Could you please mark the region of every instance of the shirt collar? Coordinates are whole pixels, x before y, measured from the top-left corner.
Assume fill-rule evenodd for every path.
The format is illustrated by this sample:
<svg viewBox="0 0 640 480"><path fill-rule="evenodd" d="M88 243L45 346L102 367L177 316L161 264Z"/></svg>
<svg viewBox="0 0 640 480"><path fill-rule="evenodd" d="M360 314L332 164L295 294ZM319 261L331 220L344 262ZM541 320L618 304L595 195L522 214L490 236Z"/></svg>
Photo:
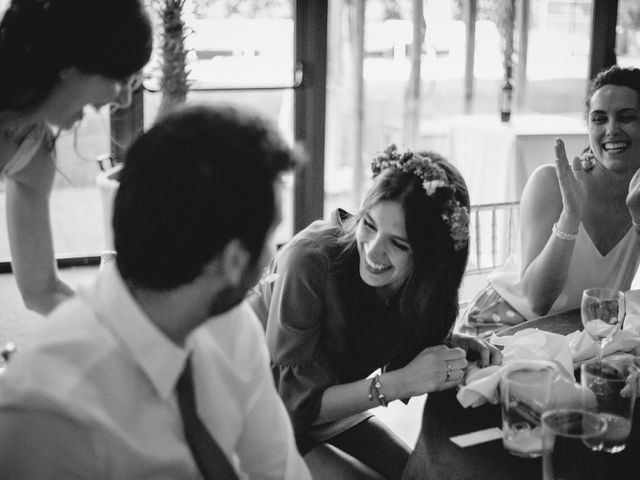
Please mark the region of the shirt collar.
<svg viewBox="0 0 640 480"><path fill-rule="evenodd" d="M161 398L166 399L173 393L178 379L183 370L189 352L174 343L160 331L146 315L140 307L114 265L110 264L102 268L93 286L79 290L79 294L87 299L89 304L93 306L99 320L114 333L127 353L149 379Z"/></svg>

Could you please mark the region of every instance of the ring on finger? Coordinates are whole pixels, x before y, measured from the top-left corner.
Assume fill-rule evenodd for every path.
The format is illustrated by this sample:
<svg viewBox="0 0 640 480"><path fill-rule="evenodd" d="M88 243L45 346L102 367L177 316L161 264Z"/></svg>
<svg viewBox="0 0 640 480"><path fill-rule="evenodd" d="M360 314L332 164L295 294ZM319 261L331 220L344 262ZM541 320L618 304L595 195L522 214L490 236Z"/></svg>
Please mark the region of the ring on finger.
<svg viewBox="0 0 640 480"><path fill-rule="evenodd" d="M446 378L447 381L451 378L452 368L450 363L447 363L447 367Z"/></svg>

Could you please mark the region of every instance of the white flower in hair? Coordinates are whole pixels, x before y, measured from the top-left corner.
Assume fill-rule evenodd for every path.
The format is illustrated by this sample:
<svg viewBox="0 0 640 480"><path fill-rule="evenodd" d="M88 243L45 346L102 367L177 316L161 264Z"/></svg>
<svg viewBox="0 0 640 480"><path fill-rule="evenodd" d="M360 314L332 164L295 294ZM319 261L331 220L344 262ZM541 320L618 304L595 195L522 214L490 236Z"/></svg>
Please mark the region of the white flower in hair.
<svg viewBox="0 0 640 480"><path fill-rule="evenodd" d="M455 198L455 185L451 184L446 172L439 164L428 157L408 151L400 153L395 144L391 144L372 161L371 168L375 177L383 171L389 169L394 169L417 176L421 180L421 184L427 196L433 198L441 210L441 218L449 230L449 235L453 241L454 249L459 250L467 246L469 237L469 210ZM436 191L444 187L449 187L441 194L435 195Z"/></svg>
<svg viewBox="0 0 640 480"><path fill-rule="evenodd" d="M428 181L424 181L422 185L428 196L430 196L434 194L437 188L439 188L445 186L445 182L442 180L430 180Z"/></svg>

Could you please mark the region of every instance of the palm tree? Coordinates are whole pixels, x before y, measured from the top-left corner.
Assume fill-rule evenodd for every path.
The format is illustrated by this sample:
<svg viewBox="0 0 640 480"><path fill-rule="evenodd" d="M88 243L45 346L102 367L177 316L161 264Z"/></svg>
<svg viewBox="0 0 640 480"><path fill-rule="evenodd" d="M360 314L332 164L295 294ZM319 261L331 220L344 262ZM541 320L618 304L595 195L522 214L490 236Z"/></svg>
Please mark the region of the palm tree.
<svg viewBox="0 0 640 480"><path fill-rule="evenodd" d="M185 0L153 0L153 4L160 18L161 26L160 32L161 42L161 53L160 57L161 67L161 72L160 86L162 95L158 115L158 119L180 104L185 102L189 88L189 70L187 64L187 56L188 50L185 43L189 32L184 22Z"/></svg>

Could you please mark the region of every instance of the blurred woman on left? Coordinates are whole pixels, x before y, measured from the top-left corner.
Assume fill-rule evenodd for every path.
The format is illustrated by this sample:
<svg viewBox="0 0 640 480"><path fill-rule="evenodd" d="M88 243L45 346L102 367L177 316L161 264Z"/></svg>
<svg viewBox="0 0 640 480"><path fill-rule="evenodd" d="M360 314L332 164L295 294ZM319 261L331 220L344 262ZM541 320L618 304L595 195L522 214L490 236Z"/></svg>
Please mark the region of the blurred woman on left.
<svg viewBox="0 0 640 480"><path fill-rule="evenodd" d="M57 275L49 212L49 202L56 168L54 145L59 130L69 129L82 118L85 105L98 109L106 104L124 108L130 104L132 91L139 86L140 71L150 58L152 47L152 28L150 19L141 0L12 0L0 23L0 175L6 182L7 224L13 271L25 305L30 309L45 315L74 292Z"/></svg>

